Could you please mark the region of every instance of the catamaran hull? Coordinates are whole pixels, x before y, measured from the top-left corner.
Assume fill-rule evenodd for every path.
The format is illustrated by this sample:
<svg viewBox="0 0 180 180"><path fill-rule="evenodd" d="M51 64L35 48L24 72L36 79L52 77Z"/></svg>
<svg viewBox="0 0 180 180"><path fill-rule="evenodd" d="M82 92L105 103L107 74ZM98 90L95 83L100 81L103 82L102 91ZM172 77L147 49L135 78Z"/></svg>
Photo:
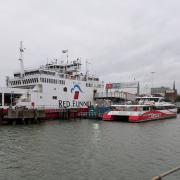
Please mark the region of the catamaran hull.
<svg viewBox="0 0 180 180"><path fill-rule="evenodd" d="M148 111L143 113L133 112L117 112L113 111L108 113L105 113L103 116L103 120L106 121L115 121L115 120L131 122L133 123L149 121L156 120L171 118L175 118L177 115L177 114L176 110L172 111L171 111L165 110L167 111Z"/></svg>

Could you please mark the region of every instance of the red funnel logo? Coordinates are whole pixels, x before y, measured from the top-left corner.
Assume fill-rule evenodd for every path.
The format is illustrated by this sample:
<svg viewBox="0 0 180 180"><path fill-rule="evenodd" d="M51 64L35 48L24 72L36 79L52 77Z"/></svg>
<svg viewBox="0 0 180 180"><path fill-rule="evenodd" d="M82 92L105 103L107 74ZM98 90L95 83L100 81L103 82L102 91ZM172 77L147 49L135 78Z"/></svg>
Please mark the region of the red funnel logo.
<svg viewBox="0 0 180 180"><path fill-rule="evenodd" d="M74 100L77 100L79 97L79 91L75 91L74 96Z"/></svg>

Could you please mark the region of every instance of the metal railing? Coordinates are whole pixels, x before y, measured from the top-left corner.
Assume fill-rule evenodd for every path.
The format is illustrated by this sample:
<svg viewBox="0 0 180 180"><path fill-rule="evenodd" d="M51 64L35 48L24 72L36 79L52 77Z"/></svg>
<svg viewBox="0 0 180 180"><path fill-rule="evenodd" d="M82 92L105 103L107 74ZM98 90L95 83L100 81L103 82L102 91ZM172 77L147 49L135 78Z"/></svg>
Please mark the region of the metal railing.
<svg viewBox="0 0 180 180"><path fill-rule="evenodd" d="M177 167L166 172L161 174L158 176L152 178L151 180L162 180L164 177L169 175L179 170L180 170L180 166Z"/></svg>

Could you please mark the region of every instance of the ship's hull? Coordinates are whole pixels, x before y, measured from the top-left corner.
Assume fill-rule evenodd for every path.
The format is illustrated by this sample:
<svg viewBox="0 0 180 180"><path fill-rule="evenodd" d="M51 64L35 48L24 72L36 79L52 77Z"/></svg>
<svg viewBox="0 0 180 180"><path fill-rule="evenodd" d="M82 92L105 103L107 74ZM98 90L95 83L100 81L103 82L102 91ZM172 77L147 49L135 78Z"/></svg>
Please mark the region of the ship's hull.
<svg viewBox="0 0 180 180"><path fill-rule="evenodd" d="M149 121L156 120L171 118L175 118L177 115L177 109L172 109L170 110L158 110L160 111L155 110L143 112L133 112L115 111L111 111L103 115L103 120L106 121L115 121L115 120L131 122L133 123Z"/></svg>

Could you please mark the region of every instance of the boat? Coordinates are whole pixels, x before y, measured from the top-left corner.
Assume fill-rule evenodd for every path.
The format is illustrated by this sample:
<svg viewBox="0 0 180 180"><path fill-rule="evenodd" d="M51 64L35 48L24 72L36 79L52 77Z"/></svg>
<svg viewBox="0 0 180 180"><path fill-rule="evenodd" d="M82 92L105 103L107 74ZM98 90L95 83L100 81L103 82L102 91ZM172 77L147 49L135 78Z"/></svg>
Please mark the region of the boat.
<svg viewBox="0 0 180 180"><path fill-rule="evenodd" d="M166 102L163 97L137 97L135 103L135 104L114 105L111 106L111 110L110 111L103 114L103 120L105 121L109 121L118 120L130 122L141 122L154 120L170 118L175 118L177 115L177 109L175 105L169 102Z"/></svg>
<svg viewBox="0 0 180 180"><path fill-rule="evenodd" d="M88 71L83 74L81 70L82 63L80 58L70 61L67 54L67 60L60 60L56 59L46 63L46 64L39 67L29 69L24 67L23 57L24 49L21 41L20 46L20 59L19 57L20 65L20 71L14 72L13 77L7 77L6 81L7 87L5 88L0 88L0 108L6 109L11 106L16 108L21 107L25 107L28 109L44 109L47 113L52 115L50 117L58 116L59 109L71 109L69 108L81 109L82 111L95 104L94 97L96 92L101 92L104 87L104 82L99 80L97 76L89 74ZM63 53L68 53L68 50L64 50Z"/></svg>

